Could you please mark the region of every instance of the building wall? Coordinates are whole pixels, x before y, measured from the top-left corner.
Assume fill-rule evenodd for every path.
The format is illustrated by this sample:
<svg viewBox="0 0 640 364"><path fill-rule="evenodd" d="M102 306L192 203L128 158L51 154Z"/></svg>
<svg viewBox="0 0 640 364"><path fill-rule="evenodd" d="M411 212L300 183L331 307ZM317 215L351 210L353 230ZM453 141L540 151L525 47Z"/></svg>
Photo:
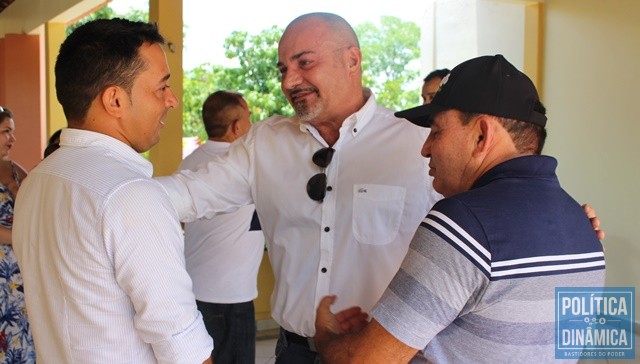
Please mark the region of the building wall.
<svg viewBox="0 0 640 364"><path fill-rule="evenodd" d="M479 1L477 8L477 20L478 55L485 55L499 53L504 55L513 64L522 70L524 63L524 43L525 35L524 20L525 10L523 4L519 3L488 1Z"/></svg>
<svg viewBox="0 0 640 364"><path fill-rule="evenodd" d="M523 2L511 2L487 0L433 0L424 5L425 9L425 22L421 25L422 71L425 75L434 69L443 68L451 68L467 59L482 55L499 53L504 55L517 67L522 68L524 61L524 49L525 29L524 24L525 8Z"/></svg>
<svg viewBox="0 0 640 364"><path fill-rule="evenodd" d="M478 48L477 31L478 27L477 10L477 2L465 0L431 0L423 4L425 16L424 22L421 26L421 75L425 76L434 69L447 68L451 69L457 64L478 54Z"/></svg>
<svg viewBox="0 0 640 364"><path fill-rule="evenodd" d="M44 126L45 113L44 94L45 89L43 60L41 39L38 35L16 34L10 34L3 37L4 50L0 52L0 56L3 60L0 64L4 91L0 96L0 104L13 111L16 129L16 142L14 148L11 152L11 158L27 170L31 169L42 159L42 146L45 133Z"/></svg>
<svg viewBox="0 0 640 364"><path fill-rule="evenodd" d="M636 140L640 134L640 109L638 105L640 98L640 2L635 0L602 1L598 0L549 0L544 3L545 11L545 44L543 54L543 69L544 99L549 115L549 135L545 152L559 158L559 176L562 184L578 201L591 203L596 209L607 235L605 240L608 286L637 286L640 281L640 164L640 143Z"/></svg>

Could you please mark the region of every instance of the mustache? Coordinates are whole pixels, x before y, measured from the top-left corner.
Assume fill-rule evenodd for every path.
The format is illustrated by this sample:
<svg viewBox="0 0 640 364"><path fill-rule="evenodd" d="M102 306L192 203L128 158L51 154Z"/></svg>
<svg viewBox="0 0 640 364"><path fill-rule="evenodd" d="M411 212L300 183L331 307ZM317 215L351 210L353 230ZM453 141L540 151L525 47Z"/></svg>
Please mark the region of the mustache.
<svg viewBox="0 0 640 364"><path fill-rule="evenodd" d="M291 98L295 98L298 94L302 93L311 92L318 93L318 89L312 86L298 86L287 90L288 93Z"/></svg>

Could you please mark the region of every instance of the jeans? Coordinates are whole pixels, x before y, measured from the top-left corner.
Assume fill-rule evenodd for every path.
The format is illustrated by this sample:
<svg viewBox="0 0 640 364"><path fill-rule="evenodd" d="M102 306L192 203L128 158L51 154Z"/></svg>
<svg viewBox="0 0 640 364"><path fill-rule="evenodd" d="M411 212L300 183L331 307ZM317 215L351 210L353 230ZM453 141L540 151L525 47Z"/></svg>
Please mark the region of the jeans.
<svg viewBox="0 0 640 364"><path fill-rule="evenodd" d="M294 343L288 342L284 333L284 331L281 327L276 347L276 359L275 364L317 364L321 363L319 355L316 352L312 351L307 347Z"/></svg>
<svg viewBox="0 0 640 364"><path fill-rule="evenodd" d="M212 355L215 364L255 364L256 325L254 305L252 301L242 303L226 304L209 303L196 300L197 306L203 317L205 326L209 334L214 339L214 348Z"/></svg>

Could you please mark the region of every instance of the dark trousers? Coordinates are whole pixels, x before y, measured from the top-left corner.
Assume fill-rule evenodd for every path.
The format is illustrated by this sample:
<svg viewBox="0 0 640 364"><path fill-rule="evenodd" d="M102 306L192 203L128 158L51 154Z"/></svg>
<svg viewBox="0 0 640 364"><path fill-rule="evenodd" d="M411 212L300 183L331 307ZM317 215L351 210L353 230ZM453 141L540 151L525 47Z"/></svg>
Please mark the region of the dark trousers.
<svg viewBox="0 0 640 364"><path fill-rule="evenodd" d="M256 328L255 317L255 313L253 301L231 304L220 304L196 301L198 309L202 313L205 326L209 334L214 339L214 348L212 355L215 364L255 364L255 358Z"/></svg>
<svg viewBox="0 0 640 364"><path fill-rule="evenodd" d="M321 363L320 358L315 351L310 348L309 345L304 342L303 338L298 336L295 341L286 338L288 334L291 339L291 333L287 334L285 330L281 328L280 331L276 347L276 364L317 364Z"/></svg>

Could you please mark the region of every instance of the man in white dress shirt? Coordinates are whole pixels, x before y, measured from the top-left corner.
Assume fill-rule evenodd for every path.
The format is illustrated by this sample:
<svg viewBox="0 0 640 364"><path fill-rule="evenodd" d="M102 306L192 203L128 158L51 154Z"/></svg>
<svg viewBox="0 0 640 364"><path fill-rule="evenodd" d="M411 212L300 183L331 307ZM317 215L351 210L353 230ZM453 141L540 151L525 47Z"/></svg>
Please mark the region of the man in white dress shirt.
<svg viewBox="0 0 640 364"><path fill-rule="evenodd" d="M367 312L380 297L399 267L408 249L410 240L431 206L440 196L433 192L427 172L427 162L419 153L428 131L394 116L392 110L376 104L374 95L362 85L362 57L355 32L344 19L334 14L312 13L297 18L286 29L279 43L279 63L282 90L296 112L296 117L275 116L254 125L247 135L232 143L227 155L217 157L200 171L183 171L171 177L159 177L185 221L234 210L239 206L255 203L267 244L276 282L271 301L272 315L282 328L277 348L277 363L313 363L317 357L313 344L315 309L322 297L329 294L338 294L337 310L358 304Z"/></svg>
<svg viewBox="0 0 640 364"><path fill-rule="evenodd" d="M207 333L192 292L191 280L185 268L182 236L177 214L164 190L152 177L152 164L139 154L157 144L168 110L177 106L177 100L168 84L170 73L162 46L164 42L155 25L119 19L92 21L78 28L62 44L55 67L57 95L69 124L61 133L60 148L41 162L32 172L20 189L15 210L14 246L23 275L26 300L38 357L52 363L211 363L212 340Z"/></svg>
<svg viewBox="0 0 640 364"><path fill-rule="evenodd" d="M215 347L212 356L217 364L251 363L255 360L256 326L253 300L258 296L257 276L264 249L264 239L254 205L246 205L231 213L218 215L210 219L201 219L185 224L185 248L186 268L193 281L193 288L198 308L202 314L208 331L215 341ZM209 139L184 159L179 168L193 170L213 159L214 156L226 154L232 142L248 132L251 126L248 104L240 93L221 90L210 94L202 105L202 119Z"/></svg>

